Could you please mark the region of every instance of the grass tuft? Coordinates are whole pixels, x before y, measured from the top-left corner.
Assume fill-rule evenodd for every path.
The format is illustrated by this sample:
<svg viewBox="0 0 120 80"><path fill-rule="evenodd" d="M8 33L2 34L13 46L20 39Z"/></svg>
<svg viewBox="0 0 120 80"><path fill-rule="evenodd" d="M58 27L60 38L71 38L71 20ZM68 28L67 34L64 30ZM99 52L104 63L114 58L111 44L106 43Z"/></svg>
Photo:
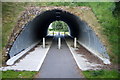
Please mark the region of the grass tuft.
<svg viewBox="0 0 120 80"><path fill-rule="evenodd" d="M4 71L2 72L2 76L3 80L5 78L31 78L35 77L35 75L39 72L31 71L17 71L10 70L6 71Z"/></svg>
<svg viewBox="0 0 120 80"><path fill-rule="evenodd" d="M83 73L85 76L87 78L91 80L90 78L119 78L120 75L118 71L114 70L97 70L95 71L83 71Z"/></svg>

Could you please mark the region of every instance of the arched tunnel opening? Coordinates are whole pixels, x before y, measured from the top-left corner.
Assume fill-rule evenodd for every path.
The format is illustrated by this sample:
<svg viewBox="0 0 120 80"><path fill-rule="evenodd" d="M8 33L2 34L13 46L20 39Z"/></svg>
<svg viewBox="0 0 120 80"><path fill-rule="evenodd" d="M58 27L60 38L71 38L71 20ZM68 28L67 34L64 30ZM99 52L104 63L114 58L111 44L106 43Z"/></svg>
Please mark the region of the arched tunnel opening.
<svg viewBox="0 0 120 80"><path fill-rule="evenodd" d="M100 41L98 37L97 37L95 33L91 28L91 27L88 26L87 23L81 20L80 17L77 16L69 12L58 9L52 9L54 10L49 10L42 12L36 17L31 21L26 24L21 32L17 38L14 42L9 52L9 54L10 58L11 58L27 48L38 41L42 40L42 38L47 36L48 28L51 23L57 20L58 21L64 21L68 25L70 32L71 37L76 37L79 43L82 45L91 52L97 54L95 55L100 55L105 58L109 59L109 57L104 46Z"/></svg>
<svg viewBox="0 0 120 80"><path fill-rule="evenodd" d="M58 20L55 21L51 23L50 24L49 26L47 35L50 36L54 36L60 34L65 36L66 35L70 35L70 30L67 23L66 23L62 21L56 21Z"/></svg>
<svg viewBox="0 0 120 80"><path fill-rule="evenodd" d="M78 37L80 32L79 25L80 27L79 18L78 17L74 15L69 13L69 12L64 11L55 9L56 10L53 10L47 11L36 17L33 21L34 23L32 24L36 27L34 27L34 33L35 31L34 36L35 34L36 38L41 38L46 36L47 35L47 31L50 24L51 23L57 20L58 21L63 21L68 24L70 31L70 35L73 37Z"/></svg>

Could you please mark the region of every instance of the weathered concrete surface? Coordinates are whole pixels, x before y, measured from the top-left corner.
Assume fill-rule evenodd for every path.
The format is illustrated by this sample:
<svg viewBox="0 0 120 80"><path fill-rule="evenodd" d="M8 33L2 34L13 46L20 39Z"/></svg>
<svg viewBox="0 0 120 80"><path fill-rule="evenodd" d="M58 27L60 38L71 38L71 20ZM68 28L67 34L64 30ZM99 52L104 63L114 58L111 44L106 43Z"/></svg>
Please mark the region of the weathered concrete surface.
<svg viewBox="0 0 120 80"><path fill-rule="evenodd" d="M66 35L65 40L75 60L78 66L82 71L91 70L96 70L103 69L105 67L104 62L105 62L103 59L103 61L97 57L96 56L96 55L91 54L93 53L87 53L90 51L85 50L84 52L82 48L80 51L79 48L82 47L78 42L77 44L77 48L74 48L73 46L74 42L73 44L73 39L71 37L67 36ZM89 56L89 60L88 58ZM79 50L79 53L78 51ZM93 59L90 59L91 58Z"/></svg>
<svg viewBox="0 0 120 80"><path fill-rule="evenodd" d="M39 71L39 69L40 69L43 62L46 56L48 51L50 48L52 41L53 38L52 37L50 38L51 37L47 38L46 43L46 48L43 48L42 44L41 42L38 46L37 44L37 48L36 46L34 50L33 48L33 51L29 52L26 56L21 59L16 63L14 65L0 68L0 70L6 71L7 70L17 70L24 71L22 70L29 71Z"/></svg>
<svg viewBox="0 0 120 80"><path fill-rule="evenodd" d="M65 42L65 41L62 37L62 44L61 49L58 49L58 47L57 43L58 37L55 37L51 46L50 50L49 50L44 62L42 66L38 75L39 78L81 78L82 76L80 74L80 70L79 70L75 61L66 43Z"/></svg>

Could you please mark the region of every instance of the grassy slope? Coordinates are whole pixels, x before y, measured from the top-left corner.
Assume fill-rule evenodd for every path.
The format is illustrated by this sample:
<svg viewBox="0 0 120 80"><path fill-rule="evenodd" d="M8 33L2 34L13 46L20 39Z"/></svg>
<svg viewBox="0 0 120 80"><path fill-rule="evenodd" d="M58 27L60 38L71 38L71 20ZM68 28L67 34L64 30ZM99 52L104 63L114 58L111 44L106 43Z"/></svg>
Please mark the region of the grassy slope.
<svg viewBox="0 0 120 80"><path fill-rule="evenodd" d="M3 24L2 29L2 34L3 32L2 37L2 47L6 47L5 46L8 40L10 35L12 32L12 31L14 28L18 19L18 16L21 14L19 13L25 9L24 6L26 5L22 3L2 3L2 20L3 18L2 26Z"/></svg>
<svg viewBox="0 0 120 80"><path fill-rule="evenodd" d="M34 71L15 71L9 70L7 71L3 71L2 74L2 78L33 78L35 75L36 74L38 73Z"/></svg>
<svg viewBox="0 0 120 80"><path fill-rule="evenodd" d="M117 57L120 55L118 51L119 51L118 48L118 20L113 16L112 11L113 11L115 6L114 3L90 3L91 8L92 6L93 11L97 17L99 21L99 22L101 25L103 29L102 33L103 31L103 35L104 33L106 35L109 41L109 46L106 47L108 47L110 51L108 52L111 58L113 63L117 63ZM119 61L120 63L120 60Z"/></svg>
<svg viewBox="0 0 120 80"><path fill-rule="evenodd" d="M116 58L119 56L120 56L118 46L118 19L114 17L112 11L114 11L115 5L114 3L88 3L91 5L89 5L93 10L93 11L98 19L100 24L101 24L101 25L103 29L103 31L102 31L104 35L106 35L109 41L109 46L106 46L111 50L107 52L109 53L109 54L112 62L116 64L116 63L120 63L120 60ZM102 78L103 78L103 79L104 80L105 80L105 78L112 78L110 79L115 78L120 78L117 76L120 76L120 73L119 75L118 71L114 70L100 70L96 71L85 71L82 73L86 76L84 77L91 79L89 80L94 80L89 78Z"/></svg>
<svg viewBox="0 0 120 80"><path fill-rule="evenodd" d="M114 70L108 71L110 70L99 70L95 71L83 71L83 75L84 74L87 79L88 77L88 80L91 79L89 80L93 80L91 78L118 78L120 75L119 76L118 71ZM100 80L101 80L102 79L100 79Z"/></svg>
<svg viewBox="0 0 120 80"><path fill-rule="evenodd" d="M1 8L2 6L0 1L0 44L1 44L2 44L1 40L2 41L1 37L2 39L2 12ZM1 50L2 46L0 45L0 51L1 53Z"/></svg>

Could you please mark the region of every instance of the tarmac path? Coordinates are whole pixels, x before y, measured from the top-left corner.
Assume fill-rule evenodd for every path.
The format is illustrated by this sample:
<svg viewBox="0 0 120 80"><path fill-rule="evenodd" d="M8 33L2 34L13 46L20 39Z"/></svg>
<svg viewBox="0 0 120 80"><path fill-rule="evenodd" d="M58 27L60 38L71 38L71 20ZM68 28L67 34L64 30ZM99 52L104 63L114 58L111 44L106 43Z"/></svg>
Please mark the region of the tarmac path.
<svg viewBox="0 0 120 80"><path fill-rule="evenodd" d="M61 45L61 49L58 49L58 43L57 45L58 40L58 36L55 36L53 40L53 42L51 46L49 51L48 52L43 64L38 75L39 78L81 78L80 71L78 68L76 63L72 55L72 54L69 49L65 41L64 37L61 37L61 42L62 40Z"/></svg>

